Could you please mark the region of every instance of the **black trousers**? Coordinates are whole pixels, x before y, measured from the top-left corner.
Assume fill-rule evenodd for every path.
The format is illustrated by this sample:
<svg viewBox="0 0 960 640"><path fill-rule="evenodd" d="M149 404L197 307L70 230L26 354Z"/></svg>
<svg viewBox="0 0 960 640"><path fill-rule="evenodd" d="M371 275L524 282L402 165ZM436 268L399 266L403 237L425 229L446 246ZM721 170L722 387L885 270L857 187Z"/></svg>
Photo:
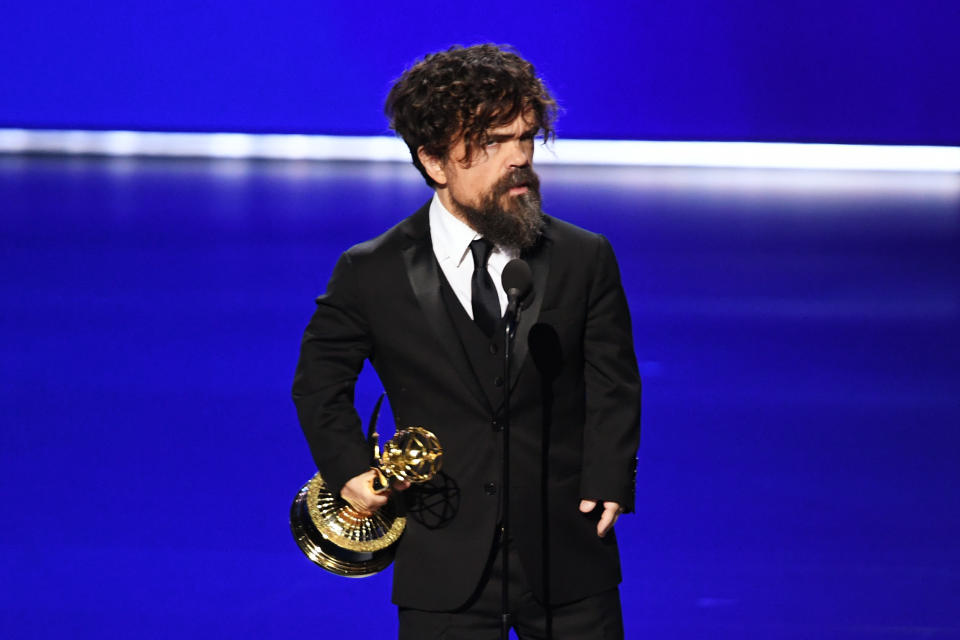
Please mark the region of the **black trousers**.
<svg viewBox="0 0 960 640"><path fill-rule="evenodd" d="M509 578L508 593L512 627L521 640L623 640L623 629L619 593L617 588L575 602L559 605L545 606L534 597L525 575L518 555L511 544L509 552ZM399 640L497 640L500 636L501 616L502 560L500 543L494 545L484 576L475 593L463 607L454 611L436 612L405 608L399 608Z"/></svg>

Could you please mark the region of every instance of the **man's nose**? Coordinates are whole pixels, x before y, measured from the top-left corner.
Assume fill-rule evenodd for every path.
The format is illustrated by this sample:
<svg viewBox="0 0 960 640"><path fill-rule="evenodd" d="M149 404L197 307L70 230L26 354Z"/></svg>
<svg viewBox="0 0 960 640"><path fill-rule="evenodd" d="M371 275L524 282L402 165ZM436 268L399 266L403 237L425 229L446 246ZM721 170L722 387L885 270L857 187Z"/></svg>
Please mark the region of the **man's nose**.
<svg viewBox="0 0 960 640"><path fill-rule="evenodd" d="M523 167L527 166L531 163L533 150L531 145L522 140L515 140L511 142L510 167Z"/></svg>

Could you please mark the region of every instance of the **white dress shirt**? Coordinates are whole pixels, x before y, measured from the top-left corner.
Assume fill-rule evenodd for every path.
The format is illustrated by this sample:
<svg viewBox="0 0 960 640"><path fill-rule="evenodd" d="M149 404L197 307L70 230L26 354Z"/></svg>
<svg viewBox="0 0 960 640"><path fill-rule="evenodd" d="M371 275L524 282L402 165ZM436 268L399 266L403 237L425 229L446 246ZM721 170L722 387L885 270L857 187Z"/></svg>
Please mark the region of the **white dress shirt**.
<svg viewBox="0 0 960 640"><path fill-rule="evenodd" d="M429 211L429 222L433 252L447 280L467 314L473 319L471 296L472 287L471 282L475 265L469 243L483 237L448 211L435 193ZM501 316L505 310L508 297L502 287L501 276L504 267L511 260L520 256L517 248L495 245L488 259L487 270L493 280L499 299Z"/></svg>

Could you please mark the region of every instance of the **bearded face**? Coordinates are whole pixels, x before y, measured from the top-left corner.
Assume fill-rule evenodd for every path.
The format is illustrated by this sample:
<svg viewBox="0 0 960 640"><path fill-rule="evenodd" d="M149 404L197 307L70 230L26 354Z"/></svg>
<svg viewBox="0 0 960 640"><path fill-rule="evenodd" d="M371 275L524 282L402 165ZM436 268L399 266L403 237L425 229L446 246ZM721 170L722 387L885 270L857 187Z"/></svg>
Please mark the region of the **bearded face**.
<svg viewBox="0 0 960 640"><path fill-rule="evenodd" d="M453 203L470 226L476 231L496 244L524 249L530 247L535 243L543 225L538 174L528 165L515 168L498 180L486 193L481 195L476 205L460 202L453 198Z"/></svg>
<svg viewBox="0 0 960 640"><path fill-rule="evenodd" d="M528 110L508 123L488 129L475 147L468 149L462 136L458 137L443 157L431 156L422 147L416 152L426 172L437 185L437 195L450 212L474 230L498 245L523 249L531 247L536 241L543 225L538 175L533 171L534 139L541 127L533 112Z"/></svg>

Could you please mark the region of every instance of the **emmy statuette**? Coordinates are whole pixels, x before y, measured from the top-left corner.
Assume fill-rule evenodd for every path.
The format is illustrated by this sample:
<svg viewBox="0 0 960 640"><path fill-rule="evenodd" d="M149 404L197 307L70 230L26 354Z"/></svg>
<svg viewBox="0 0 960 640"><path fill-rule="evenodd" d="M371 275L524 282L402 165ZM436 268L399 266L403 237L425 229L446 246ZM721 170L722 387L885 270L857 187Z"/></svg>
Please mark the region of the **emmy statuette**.
<svg viewBox="0 0 960 640"><path fill-rule="evenodd" d="M293 535L300 548L309 559L329 572L346 577L367 577L382 571L393 561L396 544L407 524L393 497L372 515L363 514L338 495L332 494L318 471L298 492L290 509L290 524ZM371 487L376 493L388 493L392 480L420 483L430 480L441 468L442 448L433 433L421 427L411 427L400 430L384 445L382 456L379 449L376 425L384 395L379 398L370 421L368 439L372 447L373 467L377 472Z"/></svg>

